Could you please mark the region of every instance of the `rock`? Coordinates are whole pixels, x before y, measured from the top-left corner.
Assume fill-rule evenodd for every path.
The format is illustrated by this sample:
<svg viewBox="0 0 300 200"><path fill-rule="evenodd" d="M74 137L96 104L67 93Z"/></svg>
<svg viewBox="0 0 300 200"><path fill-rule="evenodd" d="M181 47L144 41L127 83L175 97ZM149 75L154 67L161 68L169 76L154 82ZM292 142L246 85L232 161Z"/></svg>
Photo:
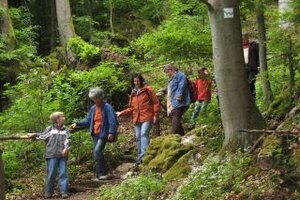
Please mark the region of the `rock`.
<svg viewBox="0 0 300 200"><path fill-rule="evenodd" d="M196 135L190 135L182 137L181 142L182 145L193 144L194 144L197 137Z"/></svg>
<svg viewBox="0 0 300 200"><path fill-rule="evenodd" d="M192 149L194 147L191 145L182 145L180 136L176 135L167 135L165 136L159 137L152 140L149 146L146 154L144 160L144 166L143 170L146 171L150 170L151 171L159 172L163 173L167 171L170 167L172 167L175 162L177 162L180 157Z"/></svg>
<svg viewBox="0 0 300 200"><path fill-rule="evenodd" d="M127 172L127 173L120 176L121 179L124 180L132 177L137 175L137 173L135 172L129 171L131 172Z"/></svg>
<svg viewBox="0 0 300 200"><path fill-rule="evenodd" d="M267 136L264 141L261 149L258 155L257 159L257 163L259 167L263 170L268 170L274 167L279 161L282 154L282 142L280 137L273 134L271 135Z"/></svg>

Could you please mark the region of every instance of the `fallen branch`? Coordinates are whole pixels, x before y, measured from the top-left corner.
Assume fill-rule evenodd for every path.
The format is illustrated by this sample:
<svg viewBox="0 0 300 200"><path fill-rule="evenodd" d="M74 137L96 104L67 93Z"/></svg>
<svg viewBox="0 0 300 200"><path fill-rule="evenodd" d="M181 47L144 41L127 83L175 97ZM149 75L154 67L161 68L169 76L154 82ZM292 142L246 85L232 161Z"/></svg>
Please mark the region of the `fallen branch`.
<svg viewBox="0 0 300 200"><path fill-rule="evenodd" d="M300 131L296 131L282 130L275 130L259 129L250 129L252 130L246 129L242 129L238 132L254 133L265 133L272 134L274 133L286 135L286 134L291 135L300 135Z"/></svg>
<svg viewBox="0 0 300 200"><path fill-rule="evenodd" d="M263 135L261 135L251 148L249 151L249 153L253 153L253 152L261 141L263 140L266 135L266 133L263 133Z"/></svg>
<svg viewBox="0 0 300 200"><path fill-rule="evenodd" d="M22 136L18 135L12 135L14 136L8 135L10 136L0 136L0 141L3 140L1 141L10 140L22 140L31 139L33 138L26 135L20 135Z"/></svg>

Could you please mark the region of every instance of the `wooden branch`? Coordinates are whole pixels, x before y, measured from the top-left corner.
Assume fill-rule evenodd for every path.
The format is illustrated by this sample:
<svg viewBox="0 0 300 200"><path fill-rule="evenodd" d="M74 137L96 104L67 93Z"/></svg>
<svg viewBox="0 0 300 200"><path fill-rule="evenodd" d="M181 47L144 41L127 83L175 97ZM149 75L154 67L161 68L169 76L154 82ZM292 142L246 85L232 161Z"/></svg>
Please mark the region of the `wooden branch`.
<svg viewBox="0 0 300 200"><path fill-rule="evenodd" d="M10 140L22 140L31 139L33 138L26 135L10 135L8 136L0 136L0 141L3 140L1 141Z"/></svg>
<svg viewBox="0 0 300 200"><path fill-rule="evenodd" d="M254 133L266 133L270 134L274 133L281 134L298 135L300 135L300 131L296 131L282 130L276 130L260 129L242 129L238 132Z"/></svg>
<svg viewBox="0 0 300 200"><path fill-rule="evenodd" d="M263 140L266 135L266 133L263 133L263 135L261 135L251 148L249 151L249 153L253 153L253 152L261 141Z"/></svg>

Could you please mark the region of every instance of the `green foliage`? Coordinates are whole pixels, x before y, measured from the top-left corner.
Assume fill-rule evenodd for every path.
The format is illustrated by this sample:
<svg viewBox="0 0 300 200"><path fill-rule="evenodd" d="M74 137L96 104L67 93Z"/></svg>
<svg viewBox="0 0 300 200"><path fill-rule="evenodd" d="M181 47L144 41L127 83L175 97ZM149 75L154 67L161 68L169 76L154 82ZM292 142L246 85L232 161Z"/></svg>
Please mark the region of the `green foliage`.
<svg viewBox="0 0 300 200"><path fill-rule="evenodd" d="M189 60L194 59L198 60L200 56L206 57L212 54L211 45L210 31L207 25L202 25L199 16L192 16L184 15L182 16L177 16L171 19L164 22L158 29L158 30L152 33L145 34L140 38L136 41L135 46L137 49L136 51L143 54L148 58L163 56L167 60Z"/></svg>
<svg viewBox="0 0 300 200"><path fill-rule="evenodd" d="M7 86L7 90L5 91L5 95L9 98L13 105L10 108L0 115L1 129L6 131L8 133L13 133L21 131L41 131L45 127L48 122L48 117L52 111L57 110L58 106L57 101L52 101L50 94L46 92L48 88L48 84L51 83L51 78L44 75L42 67L30 70L30 73L21 75L18 78L19 82L17 85Z"/></svg>
<svg viewBox="0 0 300 200"><path fill-rule="evenodd" d="M97 47L86 42L79 37L73 37L75 38L71 38L68 42L68 49L70 50L78 56L81 60L86 61L90 61L97 58L98 57L100 57L100 49Z"/></svg>
<svg viewBox="0 0 300 200"><path fill-rule="evenodd" d="M141 175L141 176L123 181L122 183L112 187L102 188L98 199L101 200L136 200L147 199L151 200L151 199L155 200L163 190L163 188L164 182L160 179L157 178L153 176L149 176Z"/></svg>
<svg viewBox="0 0 300 200"><path fill-rule="evenodd" d="M13 22L13 25L15 34L17 41L18 46L21 47L24 45L30 46L34 46L34 48L37 44L36 40L38 36L37 32L39 27L35 25L32 24L32 15L26 7L22 7L15 8L11 8L9 11L10 16Z"/></svg>
<svg viewBox="0 0 300 200"><path fill-rule="evenodd" d="M98 25L99 25L99 23L93 20L91 16L86 15L84 16L80 16L73 18L74 20L75 31L79 36L85 40L89 41L91 38L91 37L96 31L95 27Z"/></svg>
<svg viewBox="0 0 300 200"><path fill-rule="evenodd" d="M10 180L22 177L24 174L22 173L29 173L25 170L31 169L35 169L33 168L39 167L44 160L43 158L44 154L44 145L42 141L35 142L27 141L18 141L14 142L10 141L5 143L5 147L3 155L4 166L5 168L5 173L7 180Z"/></svg>
<svg viewBox="0 0 300 200"><path fill-rule="evenodd" d="M195 172L190 174L186 181L184 183L179 189L178 193L172 199L180 200L187 199L225 199L226 195L231 191L239 190L239 184L244 178L243 172L245 167L247 167L250 163L252 161L250 156L238 152L232 155L228 154L223 158L216 156L211 155L205 160L203 165L198 168Z"/></svg>
<svg viewBox="0 0 300 200"><path fill-rule="evenodd" d="M64 111L67 117L77 118L83 115L82 114L81 110L86 110L86 105L83 105L84 102L89 101L87 96L89 88L93 87L98 86L105 90L105 93L108 100L111 100L113 94L122 94L127 87L126 83L122 79L123 73L119 70L112 67L111 64L108 63L97 66L89 71L73 71L65 69L66 70L61 71L60 75L55 78L53 82L54 84L51 91L52 95L58 101L60 110Z"/></svg>

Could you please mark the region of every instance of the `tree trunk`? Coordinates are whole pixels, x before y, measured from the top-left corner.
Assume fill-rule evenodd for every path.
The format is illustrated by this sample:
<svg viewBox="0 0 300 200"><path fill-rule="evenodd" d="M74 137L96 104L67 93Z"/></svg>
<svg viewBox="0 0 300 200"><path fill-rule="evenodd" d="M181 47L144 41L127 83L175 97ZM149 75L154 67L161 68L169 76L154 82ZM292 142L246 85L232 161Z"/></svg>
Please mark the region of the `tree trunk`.
<svg viewBox="0 0 300 200"><path fill-rule="evenodd" d="M8 0L0 0L0 9L2 10L2 14L0 18L0 29L2 37L4 37L4 39L8 49L11 50L15 49L16 43L15 35L14 32L12 24L9 16L8 7Z"/></svg>
<svg viewBox="0 0 300 200"><path fill-rule="evenodd" d="M110 26L112 35L114 35L113 19L113 13L114 5L112 0L109 1L110 7Z"/></svg>
<svg viewBox="0 0 300 200"><path fill-rule="evenodd" d="M2 159L2 149L0 149L0 199L3 200L5 199L5 182L4 171L4 167Z"/></svg>
<svg viewBox="0 0 300 200"><path fill-rule="evenodd" d="M290 93L292 94L294 86L295 86L295 75L294 60L293 49L293 45L291 37L289 35L288 44L288 50L287 54L288 66L290 78L289 79L289 83Z"/></svg>
<svg viewBox="0 0 300 200"><path fill-rule="evenodd" d="M56 12L60 37L61 44L64 48L67 56L67 61L68 59L70 65L74 64L76 62L76 58L74 54L71 51L67 50L67 44L70 38L74 37L75 36L75 32L72 18L71 13L70 4L69 0L56 0Z"/></svg>
<svg viewBox="0 0 300 200"><path fill-rule="evenodd" d="M56 42L55 43L56 39L56 26L57 28L55 11L56 13L55 8L55 3L54 1L50 1L51 20L50 25L51 23L50 32L51 30L50 39L50 51L51 51L55 48Z"/></svg>
<svg viewBox="0 0 300 200"><path fill-rule="evenodd" d="M250 92L247 82L245 66L242 47L241 28L240 22L239 3L235 0L208 0L207 3L209 6L209 16L213 40L213 50L214 68L220 104L222 122L225 130L225 134L224 147L232 149L247 148L252 145L259 136L260 135L252 135L245 133L240 133L239 129L246 129L265 128L265 122L261 114L255 104Z"/></svg>
<svg viewBox="0 0 300 200"><path fill-rule="evenodd" d="M269 80L268 74L267 57L266 38L266 32L265 19L264 12L263 10L259 8L257 11L257 19L259 38L259 57L261 73L262 79L263 91L265 98L265 103L267 106L268 107L271 103L273 100L273 96L270 83Z"/></svg>

